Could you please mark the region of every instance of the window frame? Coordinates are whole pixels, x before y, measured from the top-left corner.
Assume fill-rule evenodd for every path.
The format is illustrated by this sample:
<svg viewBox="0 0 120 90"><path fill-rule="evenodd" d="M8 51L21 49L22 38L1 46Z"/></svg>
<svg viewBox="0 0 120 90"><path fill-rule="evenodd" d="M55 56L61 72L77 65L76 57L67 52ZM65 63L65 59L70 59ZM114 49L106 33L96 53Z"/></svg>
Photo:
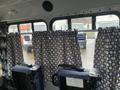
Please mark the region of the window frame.
<svg viewBox="0 0 120 90"><path fill-rule="evenodd" d="M20 24L24 24L31 23L32 27L31 25L32 29L32 34L34 31L34 23L40 22L44 22L46 24L47 32L48 30L48 25L46 21L42 19L38 20L31 20L18 22L8 23L8 29L11 24L12 25L15 25L16 24L18 29L18 33L23 34L21 33L20 33L19 26ZM22 33L25 34L30 34L28 33ZM9 31L10 30L8 30L8 31Z"/></svg>
<svg viewBox="0 0 120 90"><path fill-rule="evenodd" d="M53 27L52 27L54 22L57 20L61 20L66 19L68 20L68 30L71 30L72 28L71 23L71 19L78 18L91 17L92 17L92 30L81 30L82 32L91 31L97 31L96 26L96 18L97 16L108 15L114 15L118 16L119 20L119 27L120 25L120 12L116 11L110 11L106 12L94 13L89 14L91 13L87 14L83 14L68 16L60 17L56 17L51 20L49 24L51 31Z"/></svg>

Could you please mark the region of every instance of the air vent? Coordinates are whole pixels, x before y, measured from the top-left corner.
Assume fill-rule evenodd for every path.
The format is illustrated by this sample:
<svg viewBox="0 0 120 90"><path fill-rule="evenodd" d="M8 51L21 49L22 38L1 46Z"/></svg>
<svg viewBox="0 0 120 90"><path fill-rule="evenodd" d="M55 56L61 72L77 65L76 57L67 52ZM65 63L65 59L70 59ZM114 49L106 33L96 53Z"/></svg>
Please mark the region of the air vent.
<svg viewBox="0 0 120 90"><path fill-rule="evenodd" d="M49 12L53 10L53 4L49 1L44 1L42 5L42 6L44 10Z"/></svg>

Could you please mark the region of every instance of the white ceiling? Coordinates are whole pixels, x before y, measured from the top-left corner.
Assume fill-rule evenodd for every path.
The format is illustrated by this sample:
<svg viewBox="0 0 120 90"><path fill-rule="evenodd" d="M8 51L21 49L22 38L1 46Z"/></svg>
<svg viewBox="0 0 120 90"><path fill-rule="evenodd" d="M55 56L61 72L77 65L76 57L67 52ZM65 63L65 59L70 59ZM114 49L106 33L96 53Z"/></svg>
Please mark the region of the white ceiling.
<svg viewBox="0 0 120 90"><path fill-rule="evenodd" d="M11 6L17 4L22 3L20 2L31 1L29 0L0 0L0 8L5 7Z"/></svg>
<svg viewBox="0 0 120 90"><path fill-rule="evenodd" d="M108 10L106 9L111 8L114 10L116 7L112 7L115 5L119 5L118 6L117 8L120 9L119 7L120 3L120 0L48 0L51 1L53 3L54 7L53 11L51 12L47 12L43 10L42 6L42 2L46 0L0 0L0 16L1 20L5 20L9 21L10 19L10 21L15 20L19 20L36 19L43 19L49 21L53 18L56 17L61 17L70 15L81 14L81 11L91 10L95 9L95 10L100 8Z"/></svg>

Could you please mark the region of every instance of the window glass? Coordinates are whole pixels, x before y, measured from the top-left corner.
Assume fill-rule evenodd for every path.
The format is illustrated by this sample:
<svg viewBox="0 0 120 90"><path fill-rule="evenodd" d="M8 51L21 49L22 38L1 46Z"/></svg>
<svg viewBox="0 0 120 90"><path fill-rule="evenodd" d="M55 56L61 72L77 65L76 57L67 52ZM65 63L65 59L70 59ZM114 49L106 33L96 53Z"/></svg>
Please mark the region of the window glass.
<svg viewBox="0 0 120 90"><path fill-rule="evenodd" d="M0 63L0 76L1 78L3 73L2 72L2 63Z"/></svg>
<svg viewBox="0 0 120 90"><path fill-rule="evenodd" d="M10 25L8 29L9 34L10 33L14 33L18 32L18 28L17 25Z"/></svg>
<svg viewBox="0 0 120 90"><path fill-rule="evenodd" d="M81 57L83 67L88 69L93 68L93 63L94 65L93 60L94 62L94 57L95 43L97 36L97 31L89 31L83 32L79 31L78 34L78 42L80 47Z"/></svg>
<svg viewBox="0 0 120 90"><path fill-rule="evenodd" d="M68 30L68 20L56 20L53 24L53 30Z"/></svg>
<svg viewBox="0 0 120 90"><path fill-rule="evenodd" d="M34 64L34 55L33 51L32 38L32 34L21 34L21 40L23 52L24 60L25 63L30 64Z"/></svg>
<svg viewBox="0 0 120 90"><path fill-rule="evenodd" d="M119 26L119 20L118 16L114 15L104 15L102 16L97 16L96 19L96 29L100 28L98 27L104 27L102 28L109 27L116 26L114 27Z"/></svg>
<svg viewBox="0 0 120 90"><path fill-rule="evenodd" d="M85 17L83 18L79 18L71 19L72 30L75 30L73 29L78 30L92 30L92 17Z"/></svg>
<svg viewBox="0 0 120 90"><path fill-rule="evenodd" d="M34 64L35 61L34 60L33 45L32 44L32 24L31 23L28 23L24 24L20 24L19 27L21 35L21 39L22 47L23 51L24 61L26 64Z"/></svg>
<svg viewBox="0 0 120 90"><path fill-rule="evenodd" d="M35 22L34 25L34 31L47 31L47 26L45 22Z"/></svg>
<svg viewBox="0 0 120 90"><path fill-rule="evenodd" d="M31 23L27 23L25 24L20 24L19 27L20 33L32 33L32 24Z"/></svg>

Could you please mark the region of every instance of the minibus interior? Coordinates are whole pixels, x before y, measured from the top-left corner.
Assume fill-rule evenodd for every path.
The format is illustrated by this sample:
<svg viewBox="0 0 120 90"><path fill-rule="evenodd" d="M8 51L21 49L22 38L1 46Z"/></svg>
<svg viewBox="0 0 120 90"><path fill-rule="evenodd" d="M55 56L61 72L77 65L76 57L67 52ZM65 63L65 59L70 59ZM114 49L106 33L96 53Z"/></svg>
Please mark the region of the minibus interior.
<svg viewBox="0 0 120 90"><path fill-rule="evenodd" d="M0 0L0 90L120 90L120 0Z"/></svg>

